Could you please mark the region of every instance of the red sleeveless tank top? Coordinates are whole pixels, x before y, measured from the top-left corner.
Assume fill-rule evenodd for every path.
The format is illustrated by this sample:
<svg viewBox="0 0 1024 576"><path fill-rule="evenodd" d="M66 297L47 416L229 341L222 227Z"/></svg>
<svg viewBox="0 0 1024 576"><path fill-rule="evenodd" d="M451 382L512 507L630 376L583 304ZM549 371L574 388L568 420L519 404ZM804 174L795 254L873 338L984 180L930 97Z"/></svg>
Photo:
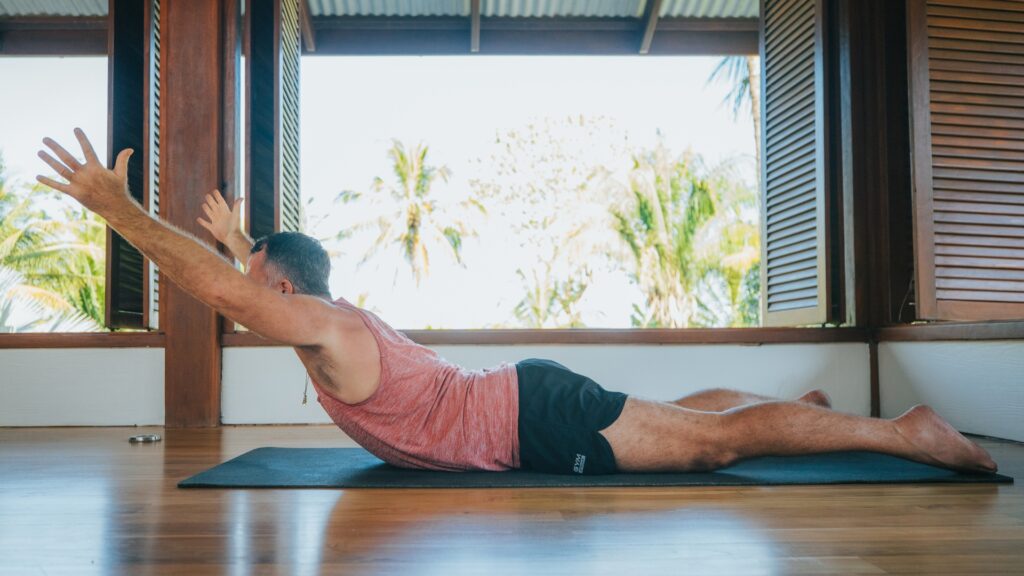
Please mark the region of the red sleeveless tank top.
<svg viewBox="0 0 1024 576"><path fill-rule="evenodd" d="M339 298L334 305L357 312L374 337L380 350L381 372L379 388L367 399L355 404L345 404L314 382L319 401L333 421L356 442L382 460L397 467L453 471L479 470L500 471L519 467L518 417L518 383L515 365L507 362L490 369L468 370L446 360L430 349L414 342L388 325L374 314Z"/></svg>

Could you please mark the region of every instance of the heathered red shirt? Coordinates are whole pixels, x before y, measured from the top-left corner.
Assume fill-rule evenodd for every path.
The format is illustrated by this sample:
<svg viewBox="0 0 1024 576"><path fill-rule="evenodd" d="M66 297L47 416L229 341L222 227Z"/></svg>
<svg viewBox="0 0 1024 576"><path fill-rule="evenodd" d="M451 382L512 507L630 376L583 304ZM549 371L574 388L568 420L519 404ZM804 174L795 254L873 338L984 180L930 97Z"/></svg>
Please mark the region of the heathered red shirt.
<svg viewBox="0 0 1024 576"><path fill-rule="evenodd" d="M353 404L345 404L314 382L319 401L334 422L357 443L382 460L397 467L453 471L481 470L500 471L519 467L518 417L518 383L515 365L507 362L490 369L468 370L446 360L430 349L414 342L388 325L374 314L339 298L334 305L357 312L376 340L381 356L380 387L366 400Z"/></svg>

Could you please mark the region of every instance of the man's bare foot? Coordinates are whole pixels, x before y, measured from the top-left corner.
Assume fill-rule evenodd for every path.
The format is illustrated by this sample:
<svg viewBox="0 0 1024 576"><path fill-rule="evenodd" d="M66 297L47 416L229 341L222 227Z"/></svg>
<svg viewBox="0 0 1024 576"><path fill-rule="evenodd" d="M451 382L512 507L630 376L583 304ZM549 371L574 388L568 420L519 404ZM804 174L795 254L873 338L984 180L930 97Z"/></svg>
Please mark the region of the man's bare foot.
<svg viewBox="0 0 1024 576"><path fill-rule="evenodd" d="M900 416L892 420L897 433L910 443L913 449L908 458L925 463L956 470L992 472L997 471L997 466L987 451L962 435L931 408L925 405L916 405Z"/></svg>
<svg viewBox="0 0 1024 576"><path fill-rule="evenodd" d="M831 409L832 406L830 398L823 390L816 389L808 392L796 399L796 401L820 406L826 408Z"/></svg>

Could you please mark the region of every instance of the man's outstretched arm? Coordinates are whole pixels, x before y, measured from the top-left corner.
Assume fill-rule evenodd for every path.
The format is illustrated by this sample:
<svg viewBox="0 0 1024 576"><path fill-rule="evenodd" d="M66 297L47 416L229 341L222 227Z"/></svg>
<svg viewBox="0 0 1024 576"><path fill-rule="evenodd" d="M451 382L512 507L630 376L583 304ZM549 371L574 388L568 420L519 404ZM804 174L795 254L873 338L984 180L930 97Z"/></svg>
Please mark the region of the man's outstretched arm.
<svg viewBox="0 0 1024 576"><path fill-rule="evenodd" d="M323 345L334 338L328 321L330 305L321 299L310 296L279 293L244 276L222 257L194 238L158 219L153 218L128 194L126 172L131 150L124 150L118 155L114 170L108 170L100 163L89 141L79 128L75 132L87 160L83 165L56 142L48 138L43 141L57 155L59 161L42 150L38 155L67 180L67 184L42 176L36 178L41 182L73 197L86 207L106 219L107 223L159 266L160 270L183 289L229 318L266 337L294 346Z"/></svg>

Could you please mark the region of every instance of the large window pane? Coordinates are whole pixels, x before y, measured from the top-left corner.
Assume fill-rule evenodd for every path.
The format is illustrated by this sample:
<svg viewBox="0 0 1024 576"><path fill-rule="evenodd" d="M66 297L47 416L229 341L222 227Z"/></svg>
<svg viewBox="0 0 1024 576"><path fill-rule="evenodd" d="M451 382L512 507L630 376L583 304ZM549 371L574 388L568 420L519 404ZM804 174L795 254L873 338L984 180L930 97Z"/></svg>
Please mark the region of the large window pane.
<svg viewBox="0 0 1024 576"><path fill-rule="evenodd" d="M725 64L716 80L709 80L723 58L547 57L489 57L397 58L307 57L302 62L302 182L307 232L321 238L332 253L334 294L375 311L400 328L488 328L752 326L758 324L759 270L756 148L744 57Z"/></svg>
<svg viewBox="0 0 1024 576"><path fill-rule="evenodd" d="M105 153L107 138L107 58L4 58L0 60L0 159L0 332L79 331L101 330L104 317L105 223L71 199L35 183L35 174L51 174L51 170L36 155L46 135L64 142L73 141L72 130L77 126L84 129L102 157Z"/></svg>

